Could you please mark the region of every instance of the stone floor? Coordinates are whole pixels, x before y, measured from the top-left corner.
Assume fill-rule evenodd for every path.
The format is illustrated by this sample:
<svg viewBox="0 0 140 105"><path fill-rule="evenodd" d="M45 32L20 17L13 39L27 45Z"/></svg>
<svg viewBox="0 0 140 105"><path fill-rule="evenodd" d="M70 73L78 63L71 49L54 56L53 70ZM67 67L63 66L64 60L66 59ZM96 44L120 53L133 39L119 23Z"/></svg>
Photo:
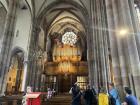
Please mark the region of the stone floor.
<svg viewBox="0 0 140 105"><path fill-rule="evenodd" d="M65 94L60 94L62 95L58 95L49 100L45 103L42 104L44 105L71 105L71 95Z"/></svg>
<svg viewBox="0 0 140 105"><path fill-rule="evenodd" d="M11 96L6 96L0 97L0 105L21 105L22 96L20 95L13 95Z"/></svg>
<svg viewBox="0 0 140 105"><path fill-rule="evenodd" d="M43 102L42 105L71 105L71 95L70 95L66 93L67 94L60 94L53 97L51 97L53 98L46 101ZM21 104L22 96L16 95L17 96L11 95L13 96L0 97L0 105L23 105Z"/></svg>

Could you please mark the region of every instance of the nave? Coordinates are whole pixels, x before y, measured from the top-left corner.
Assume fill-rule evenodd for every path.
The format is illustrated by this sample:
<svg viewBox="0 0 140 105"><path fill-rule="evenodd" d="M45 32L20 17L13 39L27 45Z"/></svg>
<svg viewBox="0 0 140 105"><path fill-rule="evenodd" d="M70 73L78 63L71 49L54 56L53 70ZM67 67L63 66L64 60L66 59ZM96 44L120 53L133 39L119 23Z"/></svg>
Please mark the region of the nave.
<svg viewBox="0 0 140 105"><path fill-rule="evenodd" d="M139 94L140 86L140 31L140 0L0 0L0 99L2 96L4 102L3 95L7 99L9 99L9 95L14 96L20 96L21 93L27 93L27 86L31 87L32 92L48 92L48 88L57 92L60 93L68 92L71 86L76 82L78 82L81 90L84 90L87 84L89 84L97 89L101 87L106 87L108 90L108 83L112 82L118 90L122 101L125 94L123 88L126 86L131 88L134 96L135 94L140 104L140 92ZM59 98L58 96L51 99L58 98L58 101L62 101L63 97ZM55 101L54 103L60 103Z"/></svg>

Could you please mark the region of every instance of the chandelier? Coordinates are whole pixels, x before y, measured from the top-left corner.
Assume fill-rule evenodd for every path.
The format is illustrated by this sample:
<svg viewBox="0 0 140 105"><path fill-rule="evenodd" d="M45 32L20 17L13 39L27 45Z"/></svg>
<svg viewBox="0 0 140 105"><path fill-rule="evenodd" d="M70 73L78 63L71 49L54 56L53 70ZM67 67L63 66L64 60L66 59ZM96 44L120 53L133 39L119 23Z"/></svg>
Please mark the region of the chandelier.
<svg viewBox="0 0 140 105"><path fill-rule="evenodd" d="M73 32L66 32L62 37L62 42L63 44L67 44L73 46L77 41L77 35Z"/></svg>

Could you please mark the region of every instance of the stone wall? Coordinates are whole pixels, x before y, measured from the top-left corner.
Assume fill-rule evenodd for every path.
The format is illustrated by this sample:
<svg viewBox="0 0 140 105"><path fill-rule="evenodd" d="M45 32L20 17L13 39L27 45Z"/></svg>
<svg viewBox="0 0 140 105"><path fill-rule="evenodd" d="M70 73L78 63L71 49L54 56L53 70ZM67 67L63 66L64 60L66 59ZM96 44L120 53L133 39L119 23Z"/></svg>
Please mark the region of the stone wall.
<svg viewBox="0 0 140 105"><path fill-rule="evenodd" d="M5 21L6 14L6 10L2 7L0 9L0 48L1 50L1 45L3 33Z"/></svg>

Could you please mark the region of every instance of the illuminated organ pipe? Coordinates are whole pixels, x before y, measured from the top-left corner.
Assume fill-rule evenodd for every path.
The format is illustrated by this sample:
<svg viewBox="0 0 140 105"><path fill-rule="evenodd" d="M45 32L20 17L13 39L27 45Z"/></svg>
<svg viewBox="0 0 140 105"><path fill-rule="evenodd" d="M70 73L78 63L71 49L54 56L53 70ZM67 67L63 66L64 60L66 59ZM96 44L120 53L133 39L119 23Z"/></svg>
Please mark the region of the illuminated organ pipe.
<svg viewBox="0 0 140 105"><path fill-rule="evenodd" d="M70 73L74 72L73 69L74 68L72 64L72 62L76 62L81 61L82 53L80 47L75 45L75 44L77 41L77 35L76 37L75 33L71 32L66 32L62 37L62 41L61 45L58 45L57 42L54 46L53 51L53 61L58 63L58 68L60 72L64 73L68 72L66 73L70 72ZM63 42L63 46L62 44Z"/></svg>

